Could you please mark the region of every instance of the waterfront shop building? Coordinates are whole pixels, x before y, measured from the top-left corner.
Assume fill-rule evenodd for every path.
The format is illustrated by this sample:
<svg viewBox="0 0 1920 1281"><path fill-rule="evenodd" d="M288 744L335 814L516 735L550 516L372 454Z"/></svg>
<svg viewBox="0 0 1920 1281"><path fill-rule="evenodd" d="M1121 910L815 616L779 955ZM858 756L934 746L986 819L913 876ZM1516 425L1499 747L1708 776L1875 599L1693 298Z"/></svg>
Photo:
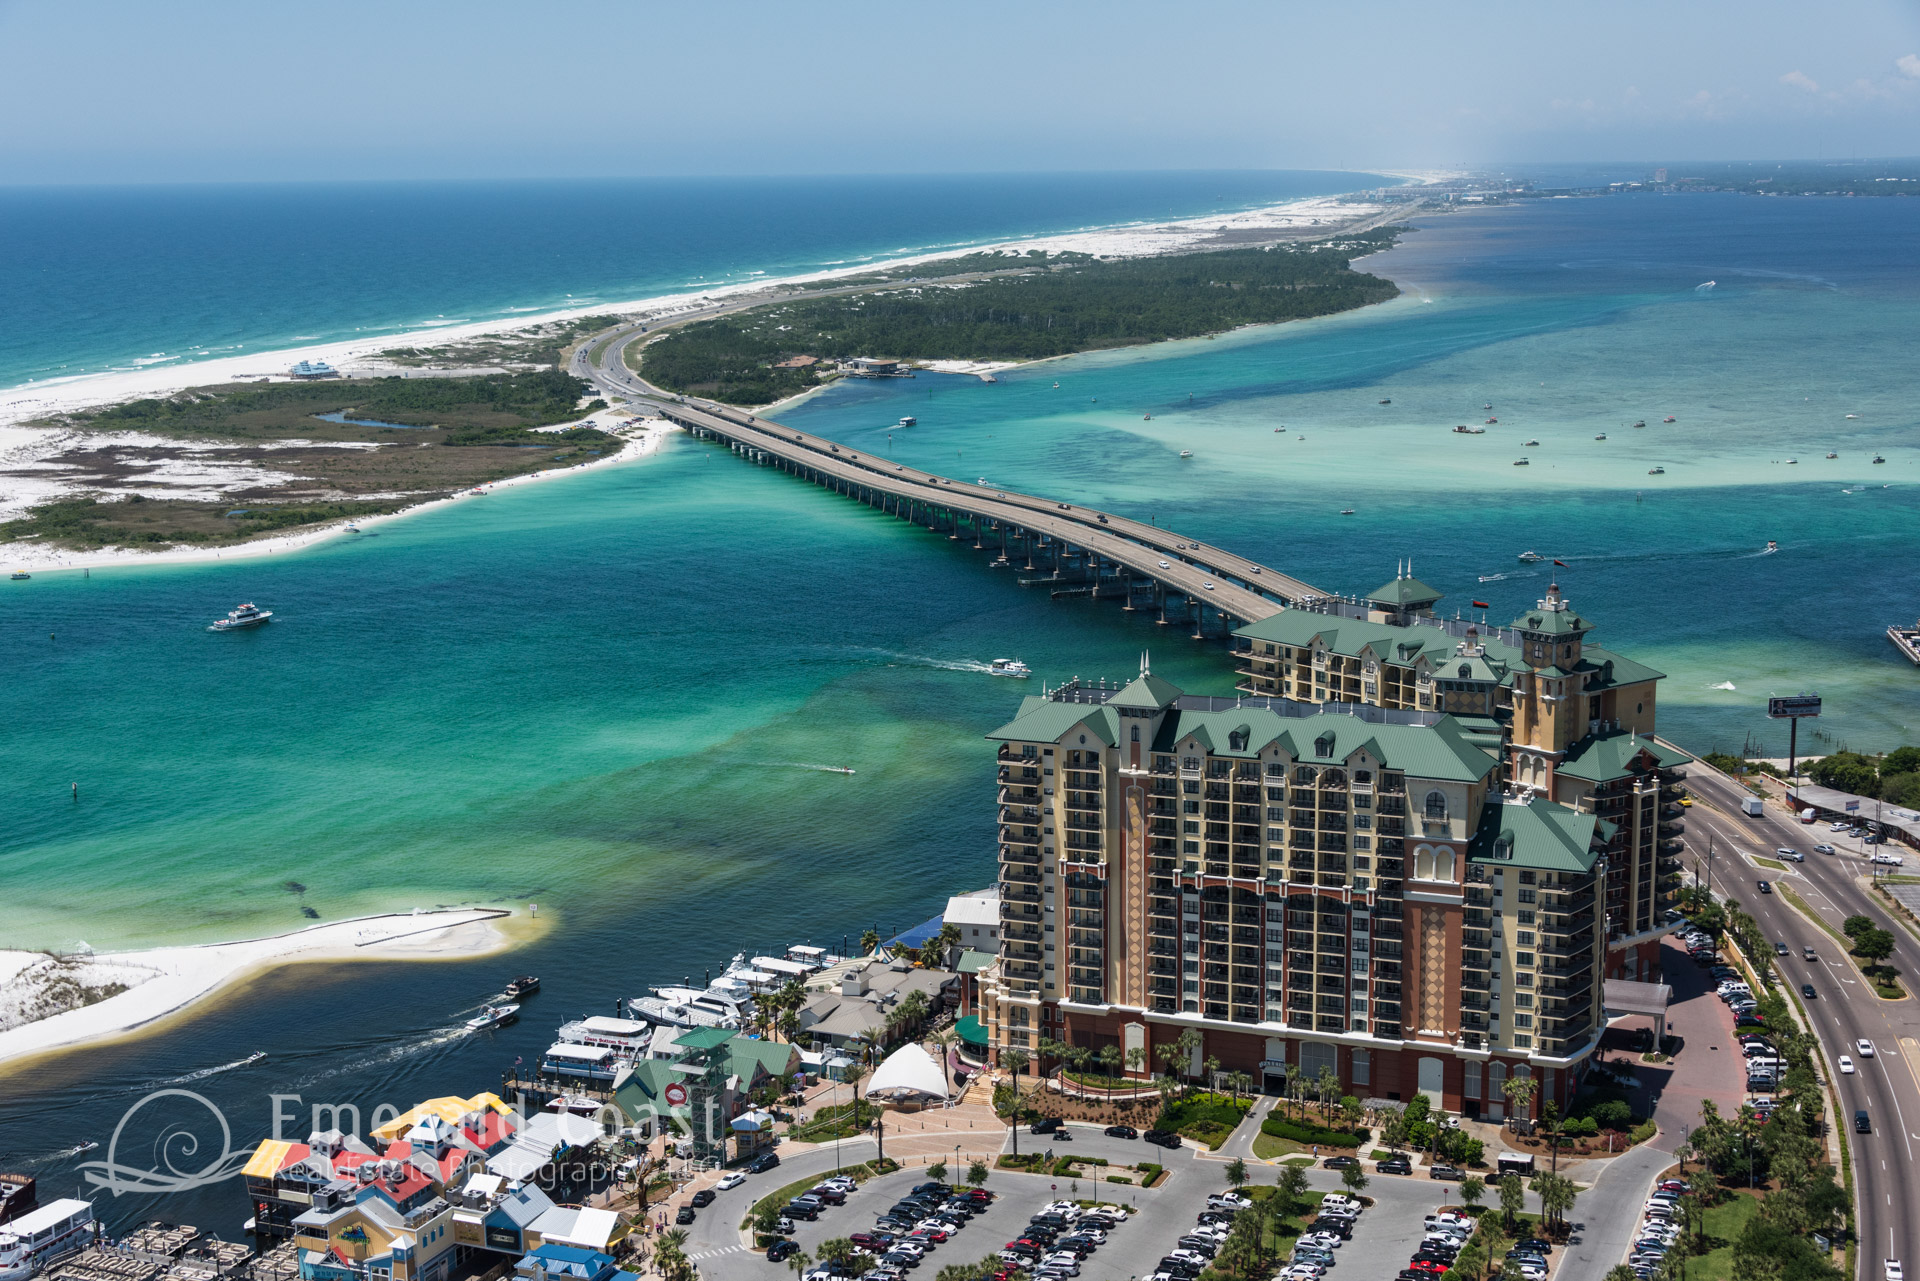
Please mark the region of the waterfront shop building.
<svg viewBox="0 0 1920 1281"><path fill-rule="evenodd" d="M1345 1094L1404 1100L1419 1092L1453 1113L1504 1120L1508 1078L1534 1077L1539 1101L1570 1099L1603 1030L1602 979L1652 977L1674 877L1679 754L1652 739L1655 672L1584 643L1589 627L1555 588L1508 629L1443 625L1431 612L1440 596L1404 573L1369 600L1366 619L1292 610L1239 630L1246 651L1240 697L1190 696L1147 671L1120 689L1076 683L1024 700L1016 719L995 732L1003 935L998 960L981 975L981 1017L993 1054L1054 1042L1145 1053L1141 1071L1158 1070L1161 1046L1198 1031L1189 1075L1210 1058L1274 1091L1292 1074L1336 1073Z"/></svg>
<svg viewBox="0 0 1920 1281"><path fill-rule="evenodd" d="M451 1203L432 1192L400 1196L389 1182L359 1182L343 1179L330 1183L316 1192L312 1206L292 1221L302 1281L441 1281L449 1274L455 1255Z"/></svg>

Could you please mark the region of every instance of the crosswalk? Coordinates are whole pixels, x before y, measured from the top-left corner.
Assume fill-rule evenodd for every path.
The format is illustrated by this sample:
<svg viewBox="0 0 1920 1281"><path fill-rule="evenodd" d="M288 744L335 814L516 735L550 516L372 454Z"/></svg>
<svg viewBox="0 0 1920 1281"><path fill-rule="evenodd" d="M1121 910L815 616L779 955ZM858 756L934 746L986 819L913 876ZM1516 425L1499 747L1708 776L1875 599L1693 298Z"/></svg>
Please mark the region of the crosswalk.
<svg viewBox="0 0 1920 1281"><path fill-rule="evenodd" d="M685 1256L691 1261L696 1262L742 1252L746 1252L747 1247L740 1245L729 1246L729 1247L696 1253Z"/></svg>

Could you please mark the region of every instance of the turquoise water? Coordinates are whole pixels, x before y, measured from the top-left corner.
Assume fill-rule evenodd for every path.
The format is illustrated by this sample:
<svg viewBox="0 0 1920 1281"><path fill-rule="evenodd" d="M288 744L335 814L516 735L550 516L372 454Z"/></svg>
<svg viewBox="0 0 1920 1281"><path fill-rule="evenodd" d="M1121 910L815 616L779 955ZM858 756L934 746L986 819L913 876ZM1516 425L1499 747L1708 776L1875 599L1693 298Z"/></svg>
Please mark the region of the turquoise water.
<svg viewBox="0 0 1920 1281"><path fill-rule="evenodd" d="M656 456L438 509L294 555L190 567L44 573L0 591L1 941L117 946L295 927L303 901L324 915L443 902L538 900L557 926L518 956L485 963L295 967L173 1032L23 1070L0 1079L0 1166L67 1171L51 1153L112 1128L123 1093L269 1051L267 1062L195 1079L247 1136L265 1131L269 1089L372 1105L487 1087L513 1056L537 1052L557 1022L748 949L910 925L993 875L988 732L1024 689L978 670L992 657L1021 656L1041 679L1129 674L1149 647L1155 669L1196 692L1231 688L1225 655L1106 603L1048 601L967 548L681 437ZM1434 220L1373 266L1403 281L1406 298L1360 314L1201 341L1063 360L981 381L946 376L844 386L782 414L791 421L919 464L1149 516L1344 592L1372 589L1406 556L1461 609L1478 597L1501 619L1528 607L1548 578L1514 559L1529 548L1567 560L1560 580L1606 644L1664 669L1661 727L1693 748L1785 741L1759 714L1765 693L1817 687L1829 701L1821 732L1863 748L1919 739L1920 677L1881 637L1885 624L1920 613L1908 555L1916 533L1912 334L1920 328L1920 246L1910 202L1702 199L1557 202ZM546 985L520 1026L480 1039L451 1036L460 1014L524 968ZM246 1213L236 1188L114 1207L123 1218L163 1215L231 1229ZM277 612L269 628L218 636L205 623L249 598ZM1500 421L1478 437L1450 433L1490 401Z"/></svg>

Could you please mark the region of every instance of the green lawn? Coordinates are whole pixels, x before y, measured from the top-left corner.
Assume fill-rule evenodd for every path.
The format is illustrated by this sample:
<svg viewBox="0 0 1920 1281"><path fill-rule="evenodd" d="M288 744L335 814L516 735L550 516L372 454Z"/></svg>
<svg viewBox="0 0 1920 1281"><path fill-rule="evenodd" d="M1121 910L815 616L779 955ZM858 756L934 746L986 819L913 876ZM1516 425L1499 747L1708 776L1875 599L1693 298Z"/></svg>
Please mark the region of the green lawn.
<svg viewBox="0 0 1920 1281"><path fill-rule="evenodd" d="M1252 1151L1256 1158L1267 1160L1291 1154L1307 1152L1307 1148L1300 1143L1261 1132L1255 1135L1252 1145Z"/></svg>
<svg viewBox="0 0 1920 1281"><path fill-rule="evenodd" d="M1758 1209L1759 1201L1754 1197L1737 1195L1728 1202L1707 1211L1705 1221L1706 1235L1715 1248L1688 1261L1687 1270L1690 1281L1731 1281L1733 1261L1733 1244Z"/></svg>

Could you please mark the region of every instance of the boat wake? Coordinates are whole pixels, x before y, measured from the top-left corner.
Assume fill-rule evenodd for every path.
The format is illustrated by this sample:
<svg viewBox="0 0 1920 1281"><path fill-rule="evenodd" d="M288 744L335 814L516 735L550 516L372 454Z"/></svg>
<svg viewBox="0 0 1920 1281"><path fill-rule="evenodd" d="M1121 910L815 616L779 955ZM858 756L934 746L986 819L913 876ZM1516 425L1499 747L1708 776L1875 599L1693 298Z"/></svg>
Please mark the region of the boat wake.
<svg viewBox="0 0 1920 1281"><path fill-rule="evenodd" d="M992 670L990 663L967 659L945 659L931 656L907 654L881 650L867 651L887 661L889 665L904 665L931 669L984 674L990 674Z"/></svg>
<svg viewBox="0 0 1920 1281"><path fill-rule="evenodd" d="M99 1144L95 1141L85 1141L68 1148L45 1154L39 1157L26 1159L22 1164L34 1168L46 1166L82 1155L98 1148Z"/></svg>
<svg viewBox="0 0 1920 1281"><path fill-rule="evenodd" d="M268 1057L266 1051L256 1051L248 1056L229 1062L173 1077L159 1080L152 1083L153 1088L161 1088L182 1085L202 1080L263 1061Z"/></svg>
<svg viewBox="0 0 1920 1281"><path fill-rule="evenodd" d="M1478 581L1483 583L1494 581L1499 581L1507 579L1509 575L1505 573L1497 573L1489 575L1483 575L1479 576Z"/></svg>
<svg viewBox="0 0 1920 1281"><path fill-rule="evenodd" d="M765 767L778 768L790 768L808 771L847 774L852 772L848 767L820 763L785 761L759 762Z"/></svg>
<svg viewBox="0 0 1920 1281"><path fill-rule="evenodd" d="M1736 687L1734 683L1730 681L1724 681L1719 683L1709 685L1707 688L1715 690L1731 691L1735 691Z"/></svg>
<svg viewBox="0 0 1920 1281"><path fill-rule="evenodd" d="M469 1031L462 1024L435 1029L424 1035L397 1045L387 1046L374 1053L334 1063L295 1082L295 1089L306 1088L331 1078L398 1063L426 1052L464 1039Z"/></svg>

